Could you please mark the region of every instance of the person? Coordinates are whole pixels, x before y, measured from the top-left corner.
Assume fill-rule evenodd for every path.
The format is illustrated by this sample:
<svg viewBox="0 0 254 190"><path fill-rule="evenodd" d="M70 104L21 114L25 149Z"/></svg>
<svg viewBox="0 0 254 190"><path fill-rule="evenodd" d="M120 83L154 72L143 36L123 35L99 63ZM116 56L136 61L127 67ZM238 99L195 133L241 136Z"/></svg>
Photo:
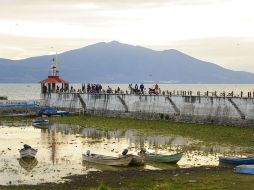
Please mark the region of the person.
<svg viewBox="0 0 254 190"><path fill-rule="evenodd" d="M59 86L57 85L56 93L57 92L59 92Z"/></svg>
<svg viewBox="0 0 254 190"><path fill-rule="evenodd" d="M129 86L130 94L134 93L133 92L132 84L130 82Z"/></svg>
<svg viewBox="0 0 254 190"><path fill-rule="evenodd" d="M138 85L136 83L134 87L134 92L135 94L138 93Z"/></svg>
<svg viewBox="0 0 254 190"><path fill-rule="evenodd" d="M47 93L47 89L46 85L43 85L43 90L42 88L43 93Z"/></svg>
<svg viewBox="0 0 254 190"><path fill-rule="evenodd" d="M85 84L82 84L82 92L85 92Z"/></svg>
<svg viewBox="0 0 254 190"><path fill-rule="evenodd" d="M90 83L88 83L87 88L87 93L90 93L91 89Z"/></svg>
<svg viewBox="0 0 254 190"><path fill-rule="evenodd" d="M140 88L142 94L144 94L144 87L143 83L141 83Z"/></svg>
<svg viewBox="0 0 254 190"><path fill-rule="evenodd" d="M154 90L155 88L155 93L158 94L159 94L159 87L157 83L156 82L155 86Z"/></svg>
<svg viewBox="0 0 254 190"><path fill-rule="evenodd" d="M112 90L109 85L106 92L108 93L112 93Z"/></svg>

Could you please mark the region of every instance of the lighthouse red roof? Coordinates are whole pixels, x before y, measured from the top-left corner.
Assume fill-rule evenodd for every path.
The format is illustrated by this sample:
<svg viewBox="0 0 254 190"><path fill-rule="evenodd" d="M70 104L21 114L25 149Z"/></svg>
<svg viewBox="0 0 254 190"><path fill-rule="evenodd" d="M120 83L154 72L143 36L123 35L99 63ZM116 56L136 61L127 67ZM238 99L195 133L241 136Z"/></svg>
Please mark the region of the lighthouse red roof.
<svg viewBox="0 0 254 190"><path fill-rule="evenodd" d="M67 83L69 82L62 79L58 76L47 76L49 77L39 82L43 84L48 83Z"/></svg>

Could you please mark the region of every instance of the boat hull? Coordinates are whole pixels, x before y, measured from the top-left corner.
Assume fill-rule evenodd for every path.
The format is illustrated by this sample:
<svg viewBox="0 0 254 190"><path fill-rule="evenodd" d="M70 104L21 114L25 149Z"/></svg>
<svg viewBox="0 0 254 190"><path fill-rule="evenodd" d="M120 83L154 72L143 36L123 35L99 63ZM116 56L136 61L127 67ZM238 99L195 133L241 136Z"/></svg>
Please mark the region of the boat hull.
<svg viewBox="0 0 254 190"><path fill-rule="evenodd" d="M114 157L100 155L94 154L89 155L83 154L82 156L84 161L90 162L98 164L100 164L112 166L125 166L129 165L133 157L131 156Z"/></svg>
<svg viewBox="0 0 254 190"><path fill-rule="evenodd" d="M49 120L34 120L33 119L32 124L37 125L48 125L49 124Z"/></svg>
<svg viewBox="0 0 254 190"><path fill-rule="evenodd" d="M236 167L235 166L234 171L236 173L246 174L250 174L254 175L254 165L240 165Z"/></svg>
<svg viewBox="0 0 254 190"><path fill-rule="evenodd" d="M220 163L229 164L234 164L238 165L245 164L254 164L254 157L243 158L233 157L219 157L219 161Z"/></svg>
<svg viewBox="0 0 254 190"><path fill-rule="evenodd" d="M144 156L134 156L133 154L133 157L130 163L130 165L135 166L141 166L145 165L145 160Z"/></svg>
<svg viewBox="0 0 254 190"><path fill-rule="evenodd" d="M37 153L37 150L32 148L24 149L24 148L20 150L20 157L23 158L34 158Z"/></svg>
<svg viewBox="0 0 254 190"><path fill-rule="evenodd" d="M48 129L48 128L50 124L49 120L33 120L32 122L32 126L36 128L47 129Z"/></svg>
<svg viewBox="0 0 254 190"><path fill-rule="evenodd" d="M26 170L27 172L28 170L28 172L33 170L33 168L37 166L38 162L39 161L35 158L20 158L19 161L20 166Z"/></svg>
<svg viewBox="0 0 254 190"><path fill-rule="evenodd" d="M156 162L167 163L175 163L175 164L182 158L183 154L184 153L176 153L178 154L168 155L162 155L150 154L146 155L145 159L148 161Z"/></svg>

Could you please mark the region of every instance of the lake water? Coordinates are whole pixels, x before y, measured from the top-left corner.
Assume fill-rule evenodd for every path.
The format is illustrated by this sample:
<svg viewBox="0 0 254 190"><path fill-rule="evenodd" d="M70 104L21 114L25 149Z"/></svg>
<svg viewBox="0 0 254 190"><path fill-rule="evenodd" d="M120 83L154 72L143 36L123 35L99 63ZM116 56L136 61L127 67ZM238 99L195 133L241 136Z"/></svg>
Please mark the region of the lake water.
<svg viewBox="0 0 254 190"><path fill-rule="evenodd" d="M82 128L75 125L53 124L47 129L40 129L32 127L30 123L1 123L0 128L0 185L13 184L35 184L49 182L63 182L62 177L78 174L86 174L90 171L101 170L139 169L148 169L152 170L167 169L173 169L178 167L213 166L218 166L218 156L223 155L241 155L241 149L236 147L214 146L206 146L197 141L179 136L148 136L140 135L135 131L130 130L124 131L102 131L91 128ZM114 167L91 164L82 161L82 154L89 150L93 153L97 153L112 156L118 156L125 148L129 148L129 153L136 155L142 147L146 148L150 153L169 154L173 154L180 151L184 151L184 155L177 165L167 164L157 164L148 162L144 167ZM19 151L23 146L23 144L28 144L39 151L38 152L35 159L28 161L19 158Z"/></svg>
<svg viewBox="0 0 254 190"><path fill-rule="evenodd" d="M225 90L226 94L227 94L233 91L236 96L237 96L241 95L240 94L242 90L244 94L246 97L248 92L254 92L254 85L250 84L159 84L160 89L165 91L167 90L172 92L175 91L193 91L193 95L194 94L199 90L202 94L207 91L212 92L216 91L219 93L217 94L224 92ZM4 96L3 95L7 96L9 100L36 100L40 99L40 84L0 84L0 96ZM103 88L104 89L105 89L109 86L114 89L115 89L119 86L124 91L128 90L128 84L102 84ZM76 89L81 89L81 84L70 84ZM145 84L145 88L148 89L149 87L153 87L153 85L151 84Z"/></svg>

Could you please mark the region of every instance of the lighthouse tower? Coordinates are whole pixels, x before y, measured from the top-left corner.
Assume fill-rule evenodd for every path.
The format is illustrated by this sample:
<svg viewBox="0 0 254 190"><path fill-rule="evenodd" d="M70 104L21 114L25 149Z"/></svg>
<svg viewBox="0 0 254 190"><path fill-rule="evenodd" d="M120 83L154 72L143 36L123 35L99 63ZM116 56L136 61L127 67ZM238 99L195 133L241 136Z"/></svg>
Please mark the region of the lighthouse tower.
<svg viewBox="0 0 254 190"><path fill-rule="evenodd" d="M64 80L59 76L59 72L57 69L57 65L59 62L56 54L56 59L53 58L53 59L50 70L48 77L49 78L43 79L45 80L40 81L41 85L41 93L45 94L46 93L52 93L67 92L69 89L69 82Z"/></svg>

